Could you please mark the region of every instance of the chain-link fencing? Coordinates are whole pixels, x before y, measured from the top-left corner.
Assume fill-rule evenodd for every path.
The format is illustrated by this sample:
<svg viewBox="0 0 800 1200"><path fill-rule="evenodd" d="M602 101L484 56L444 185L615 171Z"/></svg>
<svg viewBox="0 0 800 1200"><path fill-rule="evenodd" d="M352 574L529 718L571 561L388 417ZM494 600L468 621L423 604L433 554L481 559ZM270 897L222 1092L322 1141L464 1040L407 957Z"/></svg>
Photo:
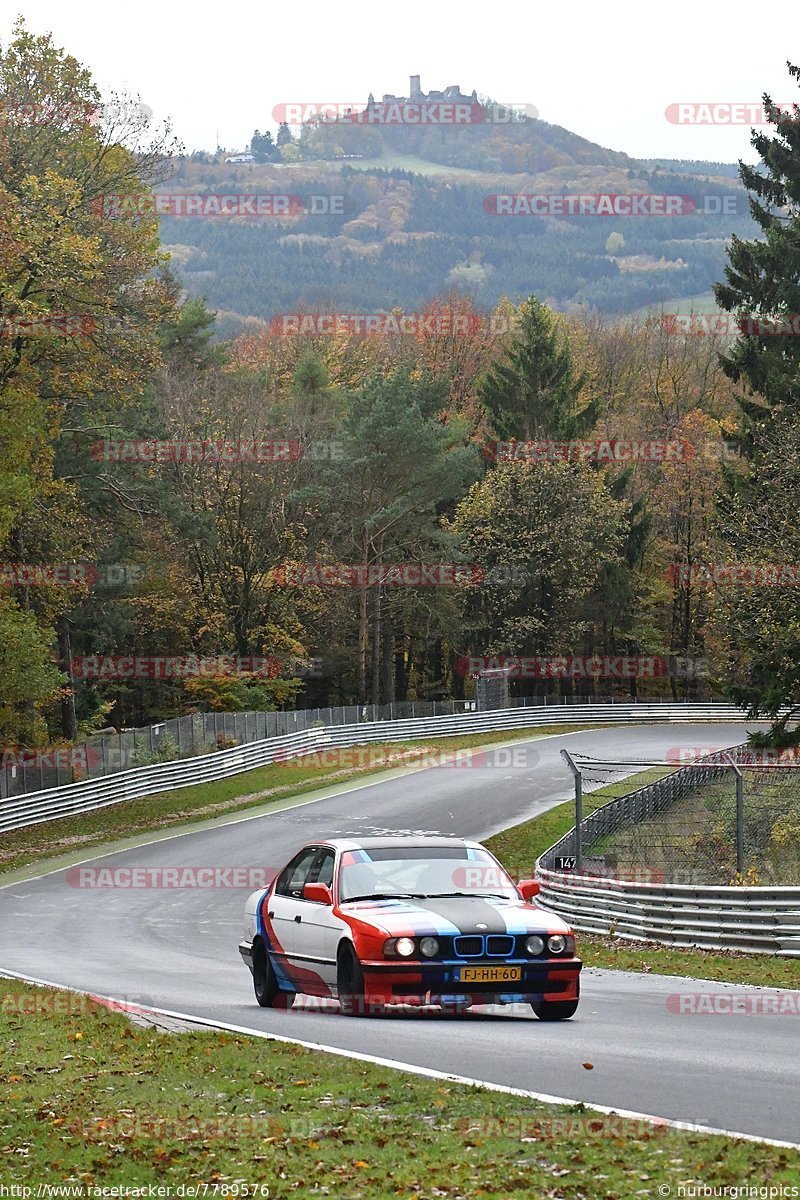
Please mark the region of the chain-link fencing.
<svg viewBox="0 0 800 1200"><path fill-rule="evenodd" d="M701 761L687 761L694 751L680 746L663 761L615 762L578 755L568 756L576 777L576 829L551 850L545 865L551 868L576 870L587 875L654 884L788 886L800 884L800 758L795 751L763 751L742 746L701 756Z"/></svg>
<svg viewBox="0 0 800 1200"><path fill-rule="evenodd" d="M1 752L0 779L0 800L98 778L137 767L189 758L269 738L326 726L341 726L385 720L393 721L476 712L476 700L412 701L381 705L351 705L288 711L209 712L193 714L162 721L149 726L95 735L76 745L37 750L9 748ZM516 708L602 703L614 703L613 697L511 697L507 707Z"/></svg>

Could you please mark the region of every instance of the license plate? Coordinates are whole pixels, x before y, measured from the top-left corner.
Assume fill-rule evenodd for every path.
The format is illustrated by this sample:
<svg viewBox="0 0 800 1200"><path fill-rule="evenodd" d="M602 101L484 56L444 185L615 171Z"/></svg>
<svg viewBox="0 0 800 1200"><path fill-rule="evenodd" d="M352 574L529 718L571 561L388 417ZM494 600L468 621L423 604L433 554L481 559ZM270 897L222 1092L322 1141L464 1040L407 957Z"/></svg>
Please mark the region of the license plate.
<svg viewBox="0 0 800 1200"><path fill-rule="evenodd" d="M522 976L521 967L466 967L458 969L457 978L460 983L508 982L519 981Z"/></svg>

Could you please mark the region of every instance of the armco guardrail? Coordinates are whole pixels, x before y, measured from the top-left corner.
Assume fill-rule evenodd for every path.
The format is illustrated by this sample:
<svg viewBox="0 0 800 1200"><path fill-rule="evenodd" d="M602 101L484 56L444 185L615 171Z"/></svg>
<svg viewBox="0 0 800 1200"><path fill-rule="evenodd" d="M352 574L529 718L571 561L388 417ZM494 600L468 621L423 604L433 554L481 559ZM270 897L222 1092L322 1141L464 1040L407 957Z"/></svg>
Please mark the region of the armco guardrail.
<svg viewBox="0 0 800 1200"><path fill-rule="evenodd" d="M433 736L451 736L505 729L530 728L553 724L608 724L677 721L697 722L743 720L743 712L731 704L676 703L603 704L507 709L424 718L322 727L250 743L198 757L134 769L93 780L71 784L0 801L0 831L20 828L169 790L221 779L273 762L278 755L301 754L332 746L344 747L379 741L413 740Z"/></svg>
<svg viewBox="0 0 800 1200"><path fill-rule="evenodd" d="M388 720L401 720L450 715L479 710L475 699L398 701L382 705L356 705L274 711L199 712L162 720L148 726L96 734L73 746L40 751L9 748L3 751L0 766L0 801L64 786L162 762L202 756L223 749L329 725L341 726ZM510 697L509 708L566 706L567 696L547 695L540 697ZM569 704L627 703L617 698L594 695L569 698ZM165 746L174 747L176 753L164 753Z"/></svg>
<svg viewBox="0 0 800 1200"><path fill-rule="evenodd" d="M626 939L659 941L679 946L695 946L708 949L722 949L800 957L800 887L727 887L645 884L608 878L569 877L537 865L537 877L541 884L541 902L568 921L578 930L605 934L612 933Z"/></svg>
<svg viewBox="0 0 800 1200"><path fill-rule="evenodd" d="M580 874L553 869L555 858L575 853L574 828L541 856L536 865L536 877L541 884L540 901L580 931L614 935L629 940L651 940L675 945L800 957L800 887L724 886L649 882L592 874L589 867ZM682 767L659 781L607 803L582 821L583 843L588 846L622 826L648 819L688 793L699 782L712 781L725 773L724 756L731 751L704 756L700 766Z"/></svg>

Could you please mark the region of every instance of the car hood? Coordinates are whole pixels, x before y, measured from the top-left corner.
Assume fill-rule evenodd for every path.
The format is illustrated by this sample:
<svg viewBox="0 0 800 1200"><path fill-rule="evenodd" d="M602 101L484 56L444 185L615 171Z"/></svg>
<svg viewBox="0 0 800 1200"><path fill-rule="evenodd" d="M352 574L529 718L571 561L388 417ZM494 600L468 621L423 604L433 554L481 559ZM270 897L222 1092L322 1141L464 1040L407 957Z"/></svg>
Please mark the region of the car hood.
<svg viewBox="0 0 800 1200"><path fill-rule="evenodd" d="M390 936L436 934L440 936L474 934L569 933L570 927L562 919L550 912L520 899L457 896L414 900L394 899L344 902L340 907L342 913L381 928Z"/></svg>

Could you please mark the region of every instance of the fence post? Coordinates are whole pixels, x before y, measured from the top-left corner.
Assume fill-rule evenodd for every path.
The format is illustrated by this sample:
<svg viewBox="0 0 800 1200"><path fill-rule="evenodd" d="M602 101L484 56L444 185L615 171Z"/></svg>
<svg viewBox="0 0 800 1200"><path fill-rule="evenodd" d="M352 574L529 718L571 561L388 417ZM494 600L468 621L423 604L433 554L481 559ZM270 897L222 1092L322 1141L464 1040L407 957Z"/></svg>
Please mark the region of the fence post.
<svg viewBox="0 0 800 1200"><path fill-rule="evenodd" d="M568 751L562 750L561 755L573 774L575 787L575 847L576 869L577 873L582 873L583 860L582 847L582 826L583 814L582 791L582 778L581 773Z"/></svg>
<svg viewBox="0 0 800 1200"><path fill-rule="evenodd" d="M740 876L744 874L745 854L744 805L744 778L743 774L730 754L725 754L727 759L735 773L736 795L736 848L737 872Z"/></svg>

